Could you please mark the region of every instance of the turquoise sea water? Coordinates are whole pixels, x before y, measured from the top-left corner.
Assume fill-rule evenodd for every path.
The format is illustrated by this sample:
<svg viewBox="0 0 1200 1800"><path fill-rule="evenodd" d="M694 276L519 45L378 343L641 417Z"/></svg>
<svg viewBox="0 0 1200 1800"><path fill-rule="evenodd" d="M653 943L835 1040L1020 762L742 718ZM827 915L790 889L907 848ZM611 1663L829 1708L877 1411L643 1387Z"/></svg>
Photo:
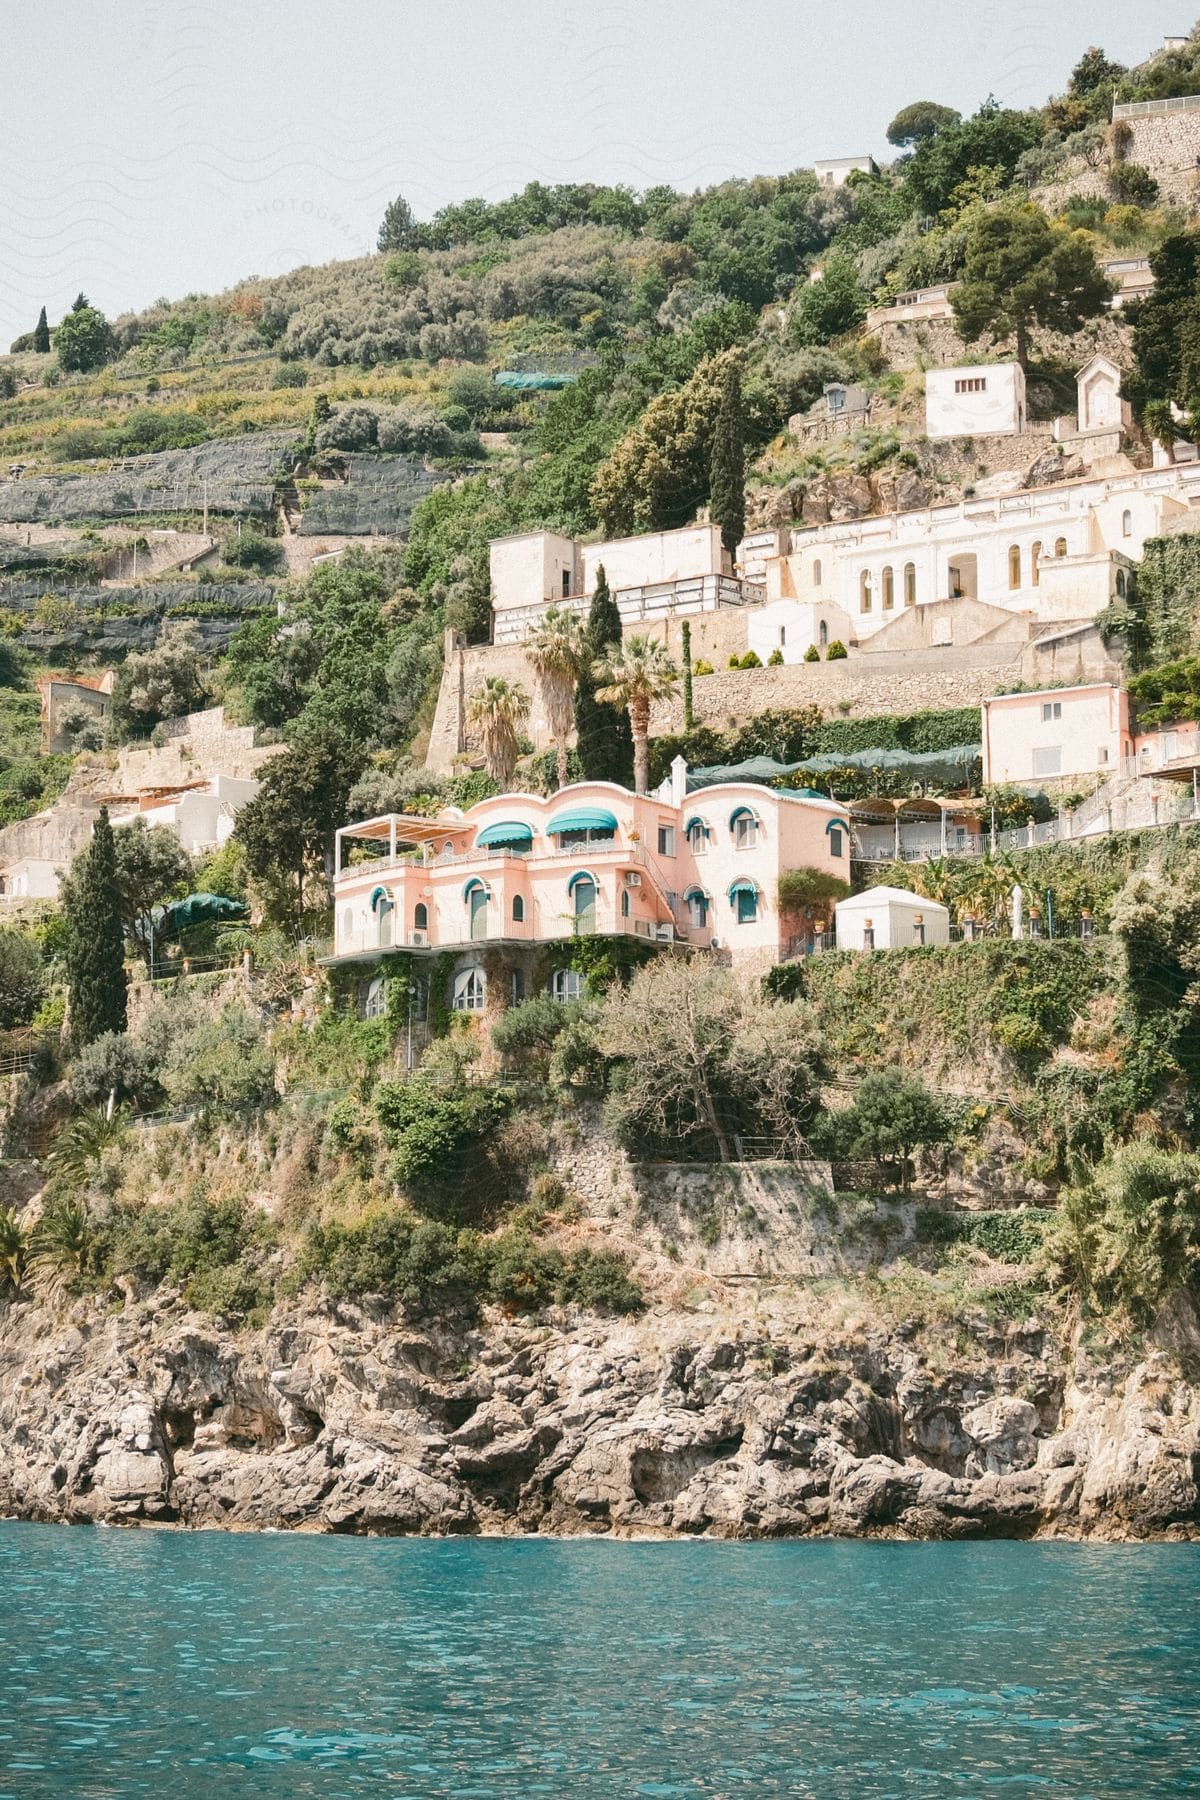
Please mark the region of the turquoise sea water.
<svg viewBox="0 0 1200 1800"><path fill-rule="evenodd" d="M493 1800L500 1796L841 1797L1018 1795L1088 1797L1200 1794L1200 1547L1165 1546L620 1543L587 1541L422 1542L85 1530L0 1524L0 1798L156 1796L164 1800L233 1796Z"/></svg>

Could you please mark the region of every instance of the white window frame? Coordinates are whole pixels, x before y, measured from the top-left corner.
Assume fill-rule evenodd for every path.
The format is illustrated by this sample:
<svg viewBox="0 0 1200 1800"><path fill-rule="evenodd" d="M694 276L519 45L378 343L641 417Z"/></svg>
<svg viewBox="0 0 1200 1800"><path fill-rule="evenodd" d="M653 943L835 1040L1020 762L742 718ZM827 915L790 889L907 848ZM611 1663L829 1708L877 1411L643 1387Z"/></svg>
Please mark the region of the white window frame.
<svg viewBox="0 0 1200 1800"><path fill-rule="evenodd" d="M675 858L676 852L676 832L674 826L660 823L657 830L658 855Z"/></svg>
<svg viewBox="0 0 1200 1800"><path fill-rule="evenodd" d="M560 1004L566 1004L583 998L584 993L585 979L583 972L569 968L554 970L548 988L552 998Z"/></svg>
<svg viewBox="0 0 1200 1800"><path fill-rule="evenodd" d="M759 820L753 814L743 814L734 821L734 843L737 850L751 850L758 848Z"/></svg>
<svg viewBox="0 0 1200 1800"><path fill-rule="evenodd" d="M487 985L485 971L478 965L471 965L459 971L454 980L452 999L452 1010L458 1012L482 1012L486 1006Z"/></svg>

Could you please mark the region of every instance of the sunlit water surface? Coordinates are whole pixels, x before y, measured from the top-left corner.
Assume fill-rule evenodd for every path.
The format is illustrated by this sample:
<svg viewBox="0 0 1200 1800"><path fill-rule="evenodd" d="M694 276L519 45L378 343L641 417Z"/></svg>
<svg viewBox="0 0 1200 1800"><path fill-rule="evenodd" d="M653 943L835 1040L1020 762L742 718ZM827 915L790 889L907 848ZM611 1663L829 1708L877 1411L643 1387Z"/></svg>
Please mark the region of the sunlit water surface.
<svg viewBox="0 0 1200 1800"><path fill-rule="evenodd" d="M0 1798L154 1796L161 1800L222 1796L492 1800L499 1796L817 1796L821 1800L943 1795L1138 1796L1200 1794L1200 1547L1166 1546L621 1543L588 1541L437 1542L79 1530L0 1524Z"/></svg>

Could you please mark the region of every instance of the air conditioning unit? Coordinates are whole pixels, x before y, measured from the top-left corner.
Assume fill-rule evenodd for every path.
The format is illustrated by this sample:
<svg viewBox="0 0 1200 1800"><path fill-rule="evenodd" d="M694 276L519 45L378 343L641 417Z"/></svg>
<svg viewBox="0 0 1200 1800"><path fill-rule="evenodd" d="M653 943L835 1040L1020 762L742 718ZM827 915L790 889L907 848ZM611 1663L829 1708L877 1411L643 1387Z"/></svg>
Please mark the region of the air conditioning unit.
<svg viewBox="0 0 1200 1800"><path fill-rule="evenodd" d="M627 887L634 888L640 887L642 879L640 873L636 871L627 871L625 875L625 883Z"/></svg>
<svg viewBox="0 0 1200 1800"><path fill-rule="evenodd" d="M414 931L410 934L409 943L416 946L427 944L427 934L422 931Z"/></svg>

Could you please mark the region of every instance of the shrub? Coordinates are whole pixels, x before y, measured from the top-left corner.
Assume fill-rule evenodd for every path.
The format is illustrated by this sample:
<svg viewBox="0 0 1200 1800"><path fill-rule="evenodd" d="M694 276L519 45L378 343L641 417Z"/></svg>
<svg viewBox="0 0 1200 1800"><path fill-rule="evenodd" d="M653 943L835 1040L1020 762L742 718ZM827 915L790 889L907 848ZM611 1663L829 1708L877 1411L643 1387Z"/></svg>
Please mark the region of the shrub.
<svg viewBox="0 0 1200 1800"><path fill-rule="evenodd" d="M1121 203L1146 208L1154 205L1159 195L1159 184L1147 168L1137 164L1117 162L1110 167L1108 174L1108 187L1114 199Z"/></svg>
<svg viewBox="0 0 1200 1800"><path fill-rule="evenodd" d="M767 666L774 667L784 665L784 657L781 649L776 647L771 653L767 661Z"/></svg>
<svg viewBox="0 0 1200 1800"><path fill-rule="evenodd" d="M694 666L694 675L699 676L709 675L714 672L713 665L705 659L697 659Z"/></svg>
<svg viewBox="0 0 1200 1800"><path fill-rule="evenodd" d="M478 1186L472 1192L467 1164L511 1109L511 1096L499 1090L458 1084L441 1086L425 1078L409 1082L381 1084L375 1095L375 1109L394 1152L393 1173L396 1182L417 1192L447 1200L459 1197L463 1211L469 1214L477 1209Z"/></svg>
<svg viewBox="0 0 1200 1800"><path fill-rule="evenodd" d="M761 660L755 651L749 649L741 658L738 666L744 670L758 669L763 666Z"/></svg>
<svg viewBox="0 0 1200 1800"><path fill-rule="evenodd" d="M170 1099L177 1104L199 1103L241 1107L260 1107L275 1098L273 1058L263 1042L259 1020L242 1007L227 1005L217 1017L203 1017L184 1027L171 1045L160 1080Z"/></svg>
<svg viewBox="0 0 1200 1800"><path fill-rule="evenodd" d="M270 385L272 389L297 389L307 386L308 372L302 364L295 362L285 362L278 365L273 373Z"/></svg>
<svg viewBox="0 0 1200 1800"><path fill-rule="evenodd" d="M379 1294L413 1309L425 1309L456 1291L469 1291L477 1276L455 1233L440 1222L425 1220L398 1206L379 1207L354 1224L332 1221L313 1226L304 1243L298 1267L300 1277L320 1284L333 1298L356 1298L366 1294Z"/></svg>
<svg viewBox="0 0 1200 1800"><path fill-rule="evenodd" d="M829 643L826 653L826 661L845 660L848 655L846 647L841 640L835 639Z"/></svg>
<svg viewBox="0 0 1200 1800"><path fill-rule="evenodd" d="M128 1100L140 1105L152 1099L159 1089L153 1054L126 1033L106 1032L81 1049L70 1069L67 1080L68 1089L72 1102L79 1107L104 1105L114 1092L119 1101Z"/></svg>
<svg viewBox="0 0 1200 1800"><path fill-rule="evenodd" d="M119 1213L108 1229L106 1273L127 1276L142 1286L154 1287L167 1282L182 1287L188 1302L204 1310L239 1316L263 1306L269 1298L269 1288L253 1262L256 1251L270 1242L273 1233L265 1216L249 1208L240 1195L211 1199L205 1183L198 1180L185 1198L170 1205L148 1206L136 1212Z"/></svg>
<svg viewBox="0 0 1200 1800"><path fill-rule="evenodd" d="M815 645L810 644L804 653L802 660L806 663L818 663L821 659L819 650Z"/></svg>
<svg viewBox="0 0 1200 1800"><path fill-rule="evenodd" d="M492 1046L503 1055L527 1056L550 1051L558 1037L582 1013L584 1002L560 1003L547 993L541 993L520 1004L510 1008L496 1020L492 1028Z"/></svg>
<svg viewBox="0 0 1200 1800"><path fill-rule="evenodd" d="M280 544L254 528L250 528L228 538L223 546L222 555L224 562L233 567L267 572L277 567L282 553Z"/></svg>
<svg viewBox="0 0 1200 1800"><path fill-rule="evenodd" d="M1147 1324L1178 1290L1195 1285L1200 1258L1200 1157L1132 1144L1116 1152L1086 1184L1069 1190L1063 1197L1048 1249L1060 1273L1076 1284L1093 1307L1125 1311L1138 1323Z"/></svg>
<svg viewBox="0 0 1200 1800"><path fill-rule="evenodd" d="M41 955L36 944L16 930L0 927L0 1028L9 1029L29 1024L37 1009L44 991L45 979Z"/></svg>
<svg viewBox="0 0 1200 1800"><path fill-rule="evenodd" d="M613 1253L581 1248L569 1259L558 1282L556 1297L560 1304L574 1304L591 1311L622 1314L636 1313L644 1308L645 1299L623 1260Z"/></svg>
<svg viewBox="0 0 1200 1800"><path fill-rule="evenodd" d="M921 1210L917 1217L918 1235L927 1242L946 1244L966 1244L983 1251L997 1260L1015 1264L1035 1262L1043 1246L1047 1227L1056 1219L1056 1214L1048 1209L1024 1208L1018 1211L949 1212L938 1209Z"/></svg>

